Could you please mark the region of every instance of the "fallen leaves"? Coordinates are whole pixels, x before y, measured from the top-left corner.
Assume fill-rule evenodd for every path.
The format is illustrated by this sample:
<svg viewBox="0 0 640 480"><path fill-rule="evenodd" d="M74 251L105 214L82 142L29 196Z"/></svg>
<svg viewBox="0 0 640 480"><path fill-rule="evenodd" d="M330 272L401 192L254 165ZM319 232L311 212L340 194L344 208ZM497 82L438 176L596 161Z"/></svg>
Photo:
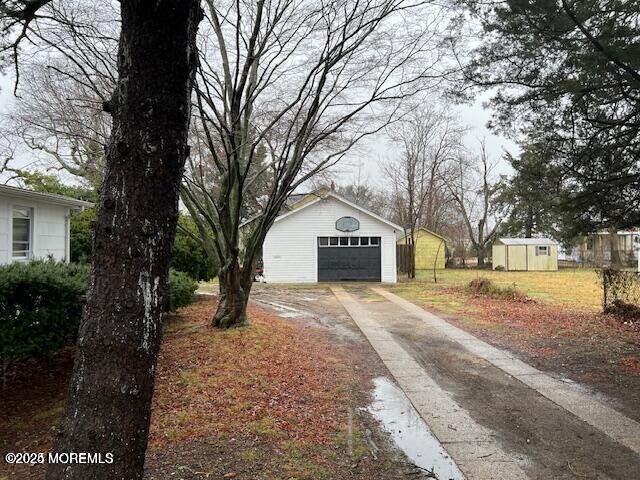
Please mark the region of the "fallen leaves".
<svg viewBox="0 0 640 480"><path fill-rule="evenodd" d="M629 373L634 374L640 376L640 356L628 356L620 360L620 364L623 370L627 371Z"/></svg>
<svg viewBox="0 0 640 480"><path fill-rule="evenodd" d="M336 351L323 337L288 323L255 307L249 307L250 327L224 331L211 329L208 325L214 308L213 301L199 302L187 308L168 327L160 356L153 410L150 445L157 448L169 442L233 434L249 435L275 442L290 440L321 443L328 441L331 433L339 429L338 405L345 400L347 391L343 386L345 375L343 363Z"/></svg>

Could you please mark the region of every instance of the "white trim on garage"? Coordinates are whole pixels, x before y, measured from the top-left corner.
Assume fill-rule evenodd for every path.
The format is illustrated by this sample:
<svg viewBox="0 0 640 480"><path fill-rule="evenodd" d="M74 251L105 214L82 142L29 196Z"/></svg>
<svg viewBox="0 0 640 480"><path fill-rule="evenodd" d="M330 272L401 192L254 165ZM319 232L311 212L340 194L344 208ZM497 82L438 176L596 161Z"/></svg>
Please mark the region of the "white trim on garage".
<svg viewBox="0 0 640 480"><path fill-rule="evenodd" d="M263 246L263 257L265 278L268 283L314 283L318 281L318 237L380 237L381 267L381 281L391 283L397 282L395 248L397 238L405 232L401 227L349 201L334 193L330 192L278 217L267 234ZM360 221L360 230L353 232L343 232L336 229L336 221L343 216L352 216Z"/></svg>
<svg viewBox="0 0 640 480"><path fill-rule="evenodd" d="M355 209L372 217L392 227L400 232L404 232L403 227L393 223L366 209L348 200L332 191L327 193L323 196L316 199L304 205L279 216L275 219L274 223L313 205L329 197L332 197L350 206ZM244 223L250 223L248 221Z"/></svg>

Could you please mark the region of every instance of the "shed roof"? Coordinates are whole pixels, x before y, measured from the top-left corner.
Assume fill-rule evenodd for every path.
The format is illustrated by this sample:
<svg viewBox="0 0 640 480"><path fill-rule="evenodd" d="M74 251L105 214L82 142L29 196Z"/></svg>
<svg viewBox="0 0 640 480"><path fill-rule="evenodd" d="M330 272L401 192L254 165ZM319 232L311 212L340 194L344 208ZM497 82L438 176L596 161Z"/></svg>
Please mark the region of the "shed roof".
<svg viewBox="0 0 640 480"><path fill-rule="evenodd" d="M439 238L445 242L445 243L448 242L448 239L437 233L424 227L418 227L420 228L416 229L416 234L418 231L422 231L432 235ZM408 233L400 238L399 237L399 241L403 240L409 237L410 237L410 233Z"/></svg>
<svg viewBox="0 0 640 480"><path fill-rule="evenodd" d="M6 185L0 185L0 195L4 195L8 196L36 201L40 201L46 203L66 206L74 208L87 208L92 206L92 203L56 194L44 193Z"/></svg>
<svg viewBox="0 0 640 480"><path fill-rule="evenodd" d="M558 243L552 239L548 238L503 238L498 239L499 242L505 245L558 245Z"/></svg>

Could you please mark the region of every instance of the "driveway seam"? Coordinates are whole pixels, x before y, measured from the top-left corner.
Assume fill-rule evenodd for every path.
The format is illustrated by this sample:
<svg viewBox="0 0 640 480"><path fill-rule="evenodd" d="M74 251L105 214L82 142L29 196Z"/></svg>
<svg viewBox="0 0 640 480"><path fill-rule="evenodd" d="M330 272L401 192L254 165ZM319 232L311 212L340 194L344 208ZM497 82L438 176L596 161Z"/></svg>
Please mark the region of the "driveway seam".
<svg viewBox="0 0 640 480"><path fill-rule="evenodd" d="M372 287L371 290L402 308L477 356L482 358L580 419L602 432L610 438L628 448L637 454L640 454L640 423L637 422L598 400L578 386L561 381L539 370L516 358L510 353L495 347L479 339L439 317L404 299L379 287Z"/></svg>
<svg viewBox="0 0 640 480"><path fill-rule="evenodd" d="M475 422L468 412L455 402L452 396L438 385L429 375L394 338L386 329L382 328L364 306L339 286L331 286L332 291L370 343L400 387L429 428L468 480L527 480L527 476L522 470L501 447L495 432Z"/></svg>

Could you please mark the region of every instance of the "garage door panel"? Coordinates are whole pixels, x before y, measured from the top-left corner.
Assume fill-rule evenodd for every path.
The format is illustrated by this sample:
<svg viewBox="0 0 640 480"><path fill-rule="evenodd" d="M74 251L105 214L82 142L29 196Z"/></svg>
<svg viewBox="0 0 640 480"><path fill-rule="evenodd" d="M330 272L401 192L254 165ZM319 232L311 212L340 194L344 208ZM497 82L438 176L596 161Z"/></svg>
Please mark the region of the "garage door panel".
<svg viewBox="0 0 640 480"><path fill-rule="evenodd" d="M381 281L381 250L379 246L371 247L318 247L318 281L346 281L350 280L359 281Z"/></svg>

